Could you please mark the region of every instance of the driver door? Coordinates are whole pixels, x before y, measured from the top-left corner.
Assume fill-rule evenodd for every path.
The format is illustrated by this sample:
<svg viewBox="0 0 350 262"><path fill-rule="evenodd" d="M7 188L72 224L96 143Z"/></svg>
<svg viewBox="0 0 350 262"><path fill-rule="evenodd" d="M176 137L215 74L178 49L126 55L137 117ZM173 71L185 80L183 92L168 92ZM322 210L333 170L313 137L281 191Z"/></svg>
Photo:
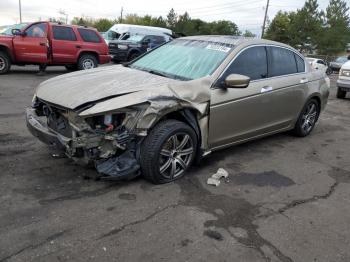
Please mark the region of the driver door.
<svg viewBox="0 0 350 262"><path fill-rule="evenodd" d="M268 58L267 48L263 46L252 46L241 52L231 63L216 83L215 87L212 91L210 111L209 130L209 144L210 148L215 149L239 142L242 142L248 139L277 130L286 125L286 123L281 123L276 120L276 110L278 110L275 105L276 99L271 82L268 78L268 65L267 56ZM227 88L221 85L229 74L239 74L247 76L251 79L249 86L245 88Z"/></svg>
<svg viewBox="0 0 350 262"><path fill-rule="evenodd" d="M18 35L14 37L13 42L15 49L16 60L19 62L35 63L40 64L44 64L48 63L48 50L49 44L47 36L48 34L48 23L37 23L32 25L25 30L23 35Z"/></svg>

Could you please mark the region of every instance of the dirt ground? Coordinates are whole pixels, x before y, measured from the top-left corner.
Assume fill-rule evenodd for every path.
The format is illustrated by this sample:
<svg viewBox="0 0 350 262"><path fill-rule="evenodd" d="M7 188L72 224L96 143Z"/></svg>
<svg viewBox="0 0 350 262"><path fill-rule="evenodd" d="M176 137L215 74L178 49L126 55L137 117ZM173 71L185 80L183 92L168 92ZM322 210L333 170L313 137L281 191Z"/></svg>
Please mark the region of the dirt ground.
<svg viewBox="0 0 350 262"><path fill-rule="evenodd" d="M30 105L35 88L42 81L66 72L62 67L49 68L46 77L36 76L36 67L16 67L11 73L0 77L0 261L222 261L284 261L316 262L350 261L350 99L340 100L335 98L335 81L337 76L332 76L332 89L329 103L312 134L305 138L296 138L286 134L277 135L214 153L204 160L201 166L193 168L186 177L175 183L154 186L141 178L128 182L104 182L88 179L96 174L94 170L78 166L66 158L55 158L46 146L30 135L25 126L24 108ZM229 179L217 187L206 185L206 179L221 166L230 172Z"/></svg>

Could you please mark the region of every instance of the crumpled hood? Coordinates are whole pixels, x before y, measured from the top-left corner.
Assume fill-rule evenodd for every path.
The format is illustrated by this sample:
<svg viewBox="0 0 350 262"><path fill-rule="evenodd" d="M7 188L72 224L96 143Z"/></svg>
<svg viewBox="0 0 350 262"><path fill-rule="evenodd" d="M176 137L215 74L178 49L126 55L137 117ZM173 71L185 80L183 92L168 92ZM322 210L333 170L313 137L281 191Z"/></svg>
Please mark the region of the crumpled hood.
<svg viewBox="0 0 350 262"><path fill-rule="evenodd" d="M107 98L142 91L159 90L164 88L167 89L168 84L180 82L180 81L167 78L151 74L146 72L125 67L120 65L110 66L67 74L62 75L43 82L38 88L36 92L37 97L45 101L71 109L74 109L82 105Z"/></svg>

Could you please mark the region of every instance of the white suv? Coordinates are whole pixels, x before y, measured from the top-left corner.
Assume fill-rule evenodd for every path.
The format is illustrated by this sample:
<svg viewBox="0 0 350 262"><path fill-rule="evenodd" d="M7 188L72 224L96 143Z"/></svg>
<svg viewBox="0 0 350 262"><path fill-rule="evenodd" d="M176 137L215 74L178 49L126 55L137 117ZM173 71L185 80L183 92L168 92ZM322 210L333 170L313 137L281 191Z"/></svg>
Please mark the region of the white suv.
<svg viewBox="0 0 350 262"><path fill-rule="evenodd" d="M350 61L347 61L341 68L339 74L339 78L337 81L337 88L338 86L337 93L337 98L345 98L346 94L346 92L350 92Z"/></svg>

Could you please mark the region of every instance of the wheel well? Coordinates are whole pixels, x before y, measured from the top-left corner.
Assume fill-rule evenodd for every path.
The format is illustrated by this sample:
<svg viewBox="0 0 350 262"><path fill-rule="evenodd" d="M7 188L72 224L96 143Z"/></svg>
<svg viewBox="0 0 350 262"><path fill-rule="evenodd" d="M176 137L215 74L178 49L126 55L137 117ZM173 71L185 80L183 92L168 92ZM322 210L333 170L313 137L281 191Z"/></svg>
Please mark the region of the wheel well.
<svg viewBox="0 0 350 262"><path fill-rule="evenodd" d="M319 106L319 110L321 110L321 100L318 96L314 96L309 99L311 100L312 99L316 100Z"/></svg>
<svg viewBox="0 0 350 262"><path fill-rule="evenodd" d="M8 47L0 45L0 52L4 52L11 60L12 63L13 60L12 55L11 54L8 48Z"/></svg>
<svg viewBox="0 0 350 262"><path fill-rule="evenodd" d="M136 53L140 53L140 51L135 49L133 49L129 52L128 57L129 59L131 55Z"/></svg>
<svg viewBox="0 0 350 262"><path fill-rule="evenodd" d="M99 62L99 56L96 52L90 51L84 51L80 53L79 56L78 60L84 55L88 54L89 55L93 55L97 60L99 64L100 60Z"/></svg>
<svg viewBox="0 0 350 262"><path fill-rule="evenodd" d="M193 128L197 136L198 140L198 146L197 150L199 150L201 145L202 140L202 136L201 132L196 115L196 111L192 109L185 109L177 111L171 112L163 116L156 124L163 120L170 119L178 120L187 124L192 128Z"/></svg>

